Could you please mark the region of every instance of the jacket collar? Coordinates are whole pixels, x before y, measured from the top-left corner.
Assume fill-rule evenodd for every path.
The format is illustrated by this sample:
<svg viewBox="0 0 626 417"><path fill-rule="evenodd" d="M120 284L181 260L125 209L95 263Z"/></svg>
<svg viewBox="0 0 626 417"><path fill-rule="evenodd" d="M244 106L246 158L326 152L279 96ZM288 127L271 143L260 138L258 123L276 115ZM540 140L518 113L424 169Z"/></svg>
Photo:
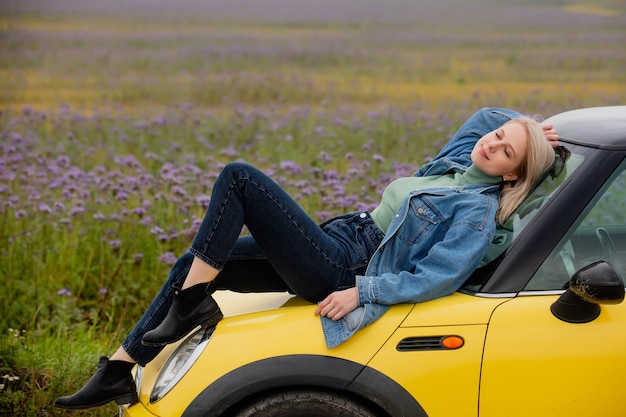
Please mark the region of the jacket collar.
<svg viewBox="0 0 626 417"><path fill-rule="evenodd" d="M463 173L467 170L467 166L460 163L454 161L448 158L440 158L429 167L430 168L421 175L425 176L442 175L451 172L459 173Z"/></svg>

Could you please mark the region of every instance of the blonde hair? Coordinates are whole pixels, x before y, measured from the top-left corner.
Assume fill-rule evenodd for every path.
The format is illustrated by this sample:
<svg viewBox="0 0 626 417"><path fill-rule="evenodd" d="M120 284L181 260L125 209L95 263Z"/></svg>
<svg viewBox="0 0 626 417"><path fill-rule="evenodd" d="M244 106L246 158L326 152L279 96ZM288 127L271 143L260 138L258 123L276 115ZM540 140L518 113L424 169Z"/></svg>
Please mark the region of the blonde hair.
<svg viewBox="0 0 626 417"><path fill-rule="evenodd" d="M514 181L504 183L499 196L499 208L496 214L496 219L501 225L505 222L532 189L535 184L542 174L547 171L554 162L555 158L554 150L546 138L542 128L538 122L528 117L522 117L510 120L506 124L513 123L517 123L521 125L525 128L527 134L528 142L526 158L522 163L517 174L518 178Z"/></svg>

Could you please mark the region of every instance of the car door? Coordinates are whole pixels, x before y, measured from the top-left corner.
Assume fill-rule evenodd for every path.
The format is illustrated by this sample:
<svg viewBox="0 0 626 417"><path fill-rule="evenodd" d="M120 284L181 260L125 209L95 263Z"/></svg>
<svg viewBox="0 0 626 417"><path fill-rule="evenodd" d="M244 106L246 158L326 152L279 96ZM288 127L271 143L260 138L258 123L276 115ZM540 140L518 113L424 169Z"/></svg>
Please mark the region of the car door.
<svg viewBox="0 0 626 417"><path fill-rule="evenodd" d="M523 292L496 308L488 326L481 375L479 413L481 417L533 416L606 417L626 415L626 304L602 305L600 315L590 322L574 324L563 321L553 315L550 308L566 287L569 279L575 270L602 259L611 262L623 279L626 262L626 176L623 163L621 168L594 199L533 276Z"/></svg>
<svg viewBox="0 0 626 417"><path fill-rule="evenodd" d="M490 323L485 348L481 379L479 413L480 417L532 416L605 417L626 415L626 379L624 373L626 369L626 304L602 307L601 315L592 322L584 324L566 323L551 315L550 306L558 297L537 295L519 297L500 306L496 311Z"/></svg>

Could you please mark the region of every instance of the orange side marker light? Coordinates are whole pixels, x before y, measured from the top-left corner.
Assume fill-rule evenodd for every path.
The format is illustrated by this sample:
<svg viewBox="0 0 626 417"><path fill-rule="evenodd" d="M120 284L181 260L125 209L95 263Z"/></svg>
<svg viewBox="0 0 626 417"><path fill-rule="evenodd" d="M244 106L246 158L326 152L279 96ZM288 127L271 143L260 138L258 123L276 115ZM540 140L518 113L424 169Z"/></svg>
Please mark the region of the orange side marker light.
<svg viewBox="0 0 626 417"><path fill-rule="evenodd" d="M441 341L441 345L444 347L448 349L456 349L461 348L464 344L464 340L462 337L458 336L445 336Z"/></svg>

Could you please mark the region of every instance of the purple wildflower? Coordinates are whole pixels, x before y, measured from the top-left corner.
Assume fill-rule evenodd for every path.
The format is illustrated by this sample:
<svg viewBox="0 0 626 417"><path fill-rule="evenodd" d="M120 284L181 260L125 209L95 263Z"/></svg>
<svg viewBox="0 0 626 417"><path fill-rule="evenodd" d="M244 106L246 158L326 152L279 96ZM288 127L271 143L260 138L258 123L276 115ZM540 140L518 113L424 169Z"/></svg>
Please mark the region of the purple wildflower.
<svg viewBox="0 0 626 417"><path fill-rule="evenodd" d="M172 189L172 193L176 195L179 195L183 197L187 195L187 194L186 190L182 187L178 186L173 186Z"/></svg>
<svg viewBox="0 0 626 417"><path fill-rule="evenodd" d="M302 168L296 163L294 161L288 160L280 163L280 167L282 170L289 171L295 174L298 174L302 172Z"/></svg>
<svg viewBox="0 0 626 417"><path fill-rule="evenodd" d="M171 252L166 252L159 256L158 261L166 263L168 265L174 265L177 259L175 255Z"/></svg>
<svg viewBox="0 0 626 417"><path fill-rule="evenodd" d="M38 210L42 212L51 213L52 211L51 207L47 204L42 204L44 203L40 204L39 203Z"/></svg>
<svg viewBox="0 0 626 417"><path fill-rule="evenodd" d="M137 207L132 210L132 213L136 215L141 218L146 214L146 212L145 208L141 207Z"/></svg>
<svg viewBox="0 0 626 417"><path fill-rule="evenodd" d="M65 155L62 155L58 157L56 161L58 166L67 168L68 167L70 166L70 159L69 157Z"/></svg>
<svg viewBox="0 0 626 417"><path fill-rule="evenodd" d="M109 246L113 249L116 249L120 247L122 243L123 242L119 239L113 239L115 240L111 240L108 242Z"/></svg>
<svg viewBox="0 0 626 417"><path fill-rule="evenodd" d="M195 198L196 201L200 206L205 208L208 207L210 200L210 196L206 195L200 195Z"/></svg>
<svg viewBox="0 0 626 417"><path fill-rule="evenodd" d="M57 212L65 212L66 210L66 208L64 204L60 202L55 202L54 205L54 210Z"/></svg>
<svg viewBox="0 0 626 417"><path fill-rule="evenodd" d="M128 199L128 195L127 193L123 191L119 191L115 196L115 200L118 201L122 201L126 202Z"/></svg>
<svg viewBox="0 0 626 417"><path fill-rule="evenodd" d="M331 162L332 160L332 158L328 152L323 151L321 152L320 152L318 156L324 164L327 164Z"/></svg>
<svg viewBox="0 0 626 417"><path fill-rule="evenodd" d="M66 288L63 288L57 291L57 295L61 296L70 297L72 294L70 290Z"/></svg>
<svg viewBox="0 0 626 417"><path fill-rule="evenodd" d="M73 216L84 212L85 210L85 208L84 207L76 206L71 209L69 214Z"/></svg>
<svg viewBox="0 0 626 417"><path fill-rule="evenodd" d="M225 155L223 156L233 157L237 155L237 152L235 148L231 146L230 147L223 149L220 152L220 154Z"/></svg>

